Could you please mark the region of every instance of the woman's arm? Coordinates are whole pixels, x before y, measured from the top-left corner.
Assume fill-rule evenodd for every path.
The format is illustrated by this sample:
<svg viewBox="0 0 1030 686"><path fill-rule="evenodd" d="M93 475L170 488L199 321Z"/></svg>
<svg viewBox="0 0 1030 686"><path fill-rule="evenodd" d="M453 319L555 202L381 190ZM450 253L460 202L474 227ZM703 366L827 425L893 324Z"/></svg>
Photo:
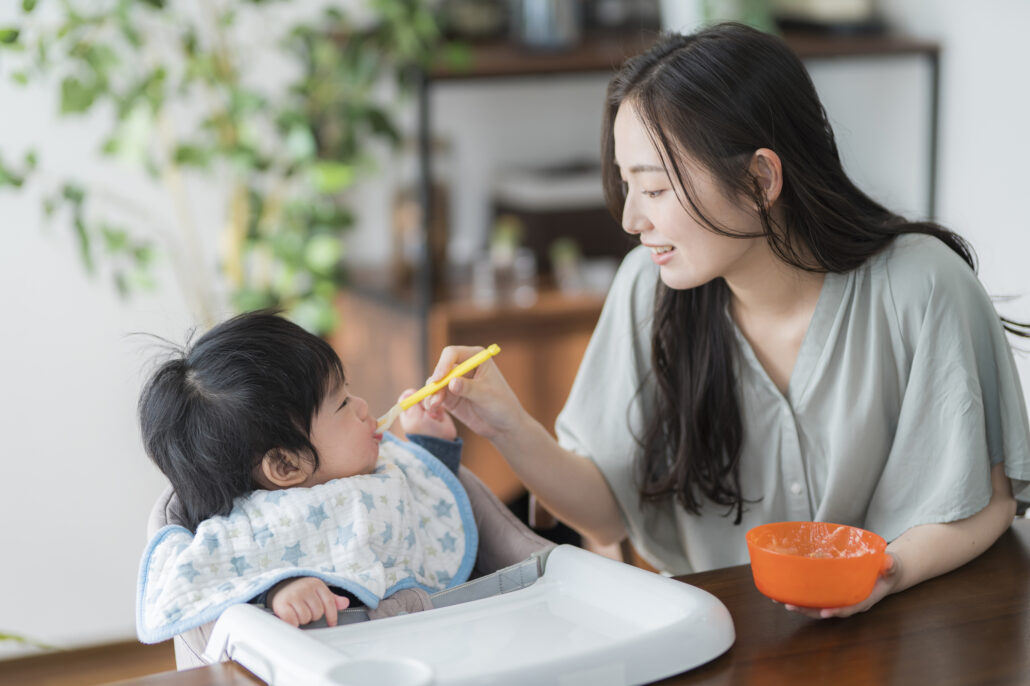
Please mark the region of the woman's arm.
<svg viewBox="0 0 1030 686"><path fill-rule="evenodd" d="M869 597L860 603L845 608L825 609L799 608L788 604L787 608L817 618L844 617L867 610L887 595L898 592L955 569L971 561L991 546L1012 523L1016 510L1016 503L1002 463L991 469L992 495L987 506L979 512L965 519L943 524L928 524L912 527L888 545L887 550L893 558L893 565L878 581Z"/></svg>
<svg viewBox="0 0 1030 686"><path fill-rule="evenodd" d="M625 538L627 534L616 500L600 470L592 460L562 448L540 423L524 413L524 418L518 429L496 436L491 440L526 486L550 512L563 522L602 545L618 542Z"/></svg>
<svg viewBox="0 0 1030 686"><path fill-rule="evenodd" d="M615 499L600 471L591 460L560 447L551 434L524 410L494 362L490 360L463 377L452 380L446 389L425 401L431 410L441 404L474 432L490 440L510 464L518 477L554 515L573 528L601 543L617 542L626 537L626 531ZM450 346L444 349L430 381L441 378L454 366L477 352L482 348Z"/></svg>
<svg viewBox="0 0 1030 686"><path fill-rule="evenodd" d="M979 512L965 519L945 524L930 524L913 527L889 544L887 550L903 562L893 592L904 590L921 582L958 568L983 553L1012 523L1016 510L1016 502L1012 495L1011 484L1005 474L1003 464L998 464L991 469L992 495L987 506Z"/></svg>

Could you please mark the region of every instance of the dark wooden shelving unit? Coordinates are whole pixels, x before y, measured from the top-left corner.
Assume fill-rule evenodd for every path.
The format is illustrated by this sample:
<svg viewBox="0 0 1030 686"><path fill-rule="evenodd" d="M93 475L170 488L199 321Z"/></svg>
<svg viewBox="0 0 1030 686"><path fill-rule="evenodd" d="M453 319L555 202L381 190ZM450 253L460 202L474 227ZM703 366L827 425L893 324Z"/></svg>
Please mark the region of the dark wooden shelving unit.
<svg viewBox="0 0 1030 686"><path fill-rule="evenodd" d="M578 45L565 51L549 52L534 52L507 40L473 45L471 62L466 69L441 66L430 71L429 79L434 81L503 78L611 72L616 71L627 58L644 50L653 43L658 34L653 31L641 30L621 32L589 32Z"/></svg>
<svg viewBox="0 0 1030 686"><path fill-rule="evenodd" d="M626 59L647 49L659 35L656 31L640 30L629 32L589 32L580 44L569 50L560 52L533 52L507 40L471 46L471 62L467 69L441 66L430 71L428 78L435 81L506 78L609 72L617 70ZM939 45L934 42L890 34L834 34L814 32L792 31L781 36L801 59L851 58L864 56L919 55L939 55Z"/></svg>

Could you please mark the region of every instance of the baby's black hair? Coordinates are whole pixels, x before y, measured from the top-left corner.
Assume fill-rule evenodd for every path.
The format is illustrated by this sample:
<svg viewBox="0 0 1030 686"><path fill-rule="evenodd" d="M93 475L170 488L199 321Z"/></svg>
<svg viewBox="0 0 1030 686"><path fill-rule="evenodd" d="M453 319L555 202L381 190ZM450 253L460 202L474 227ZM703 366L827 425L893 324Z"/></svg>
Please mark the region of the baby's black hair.
<svg viewBox="0 0 1030 686"><path fill-rule="evenodd" d="M328 343L269 309L241 314L213 327L193 344L178 350L173 358L161 364L143 388L137 407L145 451L170 481L182 505L186 526L193 531L202 520L230 512L234 499L258 488L252 477L253 469L269 451L285 451L309 457L317 469L318 453L309 439L312 419L326 396L346 381L340 359Z"/></svg>

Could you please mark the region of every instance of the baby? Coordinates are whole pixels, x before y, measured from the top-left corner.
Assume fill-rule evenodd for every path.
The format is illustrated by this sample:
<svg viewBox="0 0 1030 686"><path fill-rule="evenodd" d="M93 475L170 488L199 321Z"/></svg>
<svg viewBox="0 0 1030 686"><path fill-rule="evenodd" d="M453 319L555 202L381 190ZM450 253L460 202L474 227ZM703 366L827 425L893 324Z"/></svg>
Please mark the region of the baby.
<svg viewBox="0 0 1030 686"><path fill-rule="evenodd" d="M419 403L399 417L410 443L380 434L365 400L349 393L342 364L330 345L270 310L241 314L213 328L175 358L163 363L146 383L138 403L144 449L169 480L180 502L186 527L164 527L149 544L141 568L137 619L141 639L157 639L213 619L229 604L248 600L264 602L278 617L296 626L325 618L328 626L335 626L338 612L350 605L349 592L372 605L391 592L413 585L436 591L463 581L477 542L466 495L456 479L461 447L453 422L443 410L427 411ZM446 553L451 552L450 567L434 567Z"/></svg>

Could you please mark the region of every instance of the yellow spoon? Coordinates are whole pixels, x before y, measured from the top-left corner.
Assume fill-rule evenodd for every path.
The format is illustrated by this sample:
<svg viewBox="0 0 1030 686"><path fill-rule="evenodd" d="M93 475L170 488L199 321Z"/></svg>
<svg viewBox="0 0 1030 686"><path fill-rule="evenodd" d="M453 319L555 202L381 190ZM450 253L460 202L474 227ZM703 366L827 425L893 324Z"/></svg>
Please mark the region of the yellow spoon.
<svg viewBox="0 0 1030 686"><path fill-rule="evenodd" d="M378 419L376 428L381 432L386 432L402 411L408 409L424 399L442 389L455 377L462 376L475 368L501 351L497 344L493 344L455 367L443 378L439 381L427 384L416 392L395 404L388 412Z"/></svg>

